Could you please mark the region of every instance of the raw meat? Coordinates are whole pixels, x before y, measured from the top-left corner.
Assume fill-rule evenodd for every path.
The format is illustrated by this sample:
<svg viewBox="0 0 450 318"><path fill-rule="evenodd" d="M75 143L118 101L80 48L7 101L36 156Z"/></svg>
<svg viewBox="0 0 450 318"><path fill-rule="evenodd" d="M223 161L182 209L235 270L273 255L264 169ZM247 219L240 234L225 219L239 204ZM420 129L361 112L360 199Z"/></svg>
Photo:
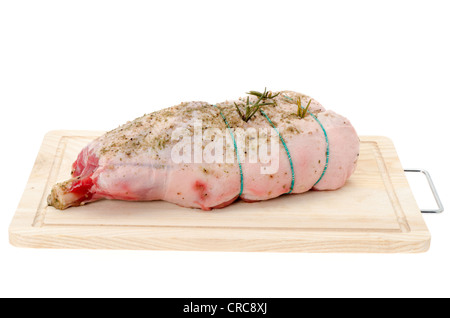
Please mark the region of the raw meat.
<svg viewBox="0 0 450 318"><path fill-rule="evenodd" d="M244 106L248 97L216 104L196 101L184 103L145 115L108 132L90 143L82 150L73 164L72 178L54 186L48 198L48 204L58 209L63 209L103 199L111 199L137 201L164 200L181 206L206 210L225 207L240 198L245 201L257 201L271 199L287 193L297 194L310 190L333 190L342 187L355 169L359 152L359 138L349 120L325 108L316 101L305 95L290 91L281 91L279 95L269 100L275 104L260 106L267 118L258 110L246 123L240 116L234 103ZM297 99L305 106L310 102L309 111L303 119L297 115ZM254 104L258 98L252 95L248 100ZM249 157L257 154L256 162ZM219 160L221 153L223 160Z"/></svg>

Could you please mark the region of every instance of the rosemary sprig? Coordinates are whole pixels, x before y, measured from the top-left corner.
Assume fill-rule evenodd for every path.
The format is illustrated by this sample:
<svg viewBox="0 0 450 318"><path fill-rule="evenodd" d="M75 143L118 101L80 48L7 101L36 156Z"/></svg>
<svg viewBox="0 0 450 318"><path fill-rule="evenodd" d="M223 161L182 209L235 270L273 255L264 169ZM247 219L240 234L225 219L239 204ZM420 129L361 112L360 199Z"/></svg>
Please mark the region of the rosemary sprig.
<svg viewBox="0 0 450 318"><path fill-rule="evenodd" d="M263 93L261 93L257 91L251 91L247 92L247 94L256 96L257 97L262 98L262 100L271 99L272 99L279 95L281 93L279 92L273 96L273 93L271 91L267 91L265 87L265 89Z"/></svg>
<svg viewBox="0 0 450 318"><path fill-rule="evenodd" d="M246 104L242 105L237 105L239 104L234 103L237 111L240 117L247 123L252 117L260 108L261 106L270 105L274 105L275 103L274 101L266 102L267 99L271 99L279 95L280 93L273 95L272 92L266 90L266 87L263 93L257 91L253 91L247 92L247 94L256 96L259 99L255 103L251 104L247 96ZM241 111L240 107L244 107L244 111Z"/></svg>
<svg viewBox="0 0 450 318"><path fill-rule="evenodd" d="M311 98L309 101L306 107L307 108L302 108L301 103L301 98L298 98L297 101L298 111L297 109L297 114L300 118L304 118L307 115L308 111L311 102Z"/></svg>

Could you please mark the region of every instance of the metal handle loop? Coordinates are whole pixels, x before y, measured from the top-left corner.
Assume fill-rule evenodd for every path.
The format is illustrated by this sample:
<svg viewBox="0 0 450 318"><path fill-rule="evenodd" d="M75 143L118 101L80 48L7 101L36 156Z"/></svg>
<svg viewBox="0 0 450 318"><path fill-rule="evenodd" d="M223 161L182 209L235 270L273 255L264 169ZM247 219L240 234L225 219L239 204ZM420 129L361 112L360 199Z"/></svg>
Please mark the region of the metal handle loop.
<svg viewBox="0 0 450 318"><path fill-rule="evenodd" d="M420 211L423 213L440 213L444 211L444 208L440 199L438 195L435 187L432 181L430 174L426 170L420 169L404 169L405 172L417 172L421 173L425 175L436 202L438 206L438 209L426 209Z"/></svg>

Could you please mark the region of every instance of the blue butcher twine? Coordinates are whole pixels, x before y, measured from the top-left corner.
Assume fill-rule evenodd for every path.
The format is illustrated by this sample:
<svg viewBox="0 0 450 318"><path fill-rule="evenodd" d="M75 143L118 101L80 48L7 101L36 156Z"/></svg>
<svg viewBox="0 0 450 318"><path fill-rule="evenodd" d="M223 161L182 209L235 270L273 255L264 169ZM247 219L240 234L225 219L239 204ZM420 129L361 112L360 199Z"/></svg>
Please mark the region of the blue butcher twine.
<svg viewBox="0 0 450 318"><path fill-rule="evenodd" d="M326 152L326 162L322 173L320 177L316 182L314 185L315 185L321 180L325 173L327 169L328 165L330 152L329 151L329 142L327 134L322 124L314 114L308 110L307 109L308 112L315 120L320 126L324 134L325 140L327 145ZM282 95L286 98L292 101L294 100L290 97L286 95Z"/></svg>
<svg viewBox="0 0 450 318"><path fill-rule="evenodd" d="M289 160L291 171L292 178L291 181L291 185L289 191L285 193L289 195L292 191L295 183L295 174L292 159L290 153L284 140L282 136L274 124L264 111L261 108L260 110L261 114L265 117L272 126L277 133L285 149Z"/></svg>
<svg viewBox="0 0 450 318"><path fill-rule="evenodd" d="M235 138L230 126L229 125L225 117L220 109L214 104L213 106L219 109L220 114L224 121L230 133L234 146L237 159L239 167L240 175L240 191L238 196L242 196L241 195L243 191L243 175L242 168L239 155L237 146Z"/></svg>

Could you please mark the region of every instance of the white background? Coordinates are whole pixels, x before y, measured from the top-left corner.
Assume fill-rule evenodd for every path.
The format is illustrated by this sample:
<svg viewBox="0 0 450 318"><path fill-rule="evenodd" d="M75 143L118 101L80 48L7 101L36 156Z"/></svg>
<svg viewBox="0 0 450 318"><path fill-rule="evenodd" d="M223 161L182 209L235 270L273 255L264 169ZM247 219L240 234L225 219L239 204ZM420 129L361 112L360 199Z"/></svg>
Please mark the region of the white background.
<svg viewBox="0 0 450 318"><path fill-rule="evenodd" d="M450 3L446 1L95 1L0 1L0 42L1 172L0 193L2 206L0 216L0 296L53 297L132 296L137 297L450 297L450 211L435 215L423 215L432 236L430 251L420 254L324 254L116 251L25 249L11 246L8 241L8 227L22 194L45 132L58 129L89 130L108 130L136 117L183 101L202 100L213 103L243 95L247 90L279 90L288 89L302 92L315 98L325 106L349 118L360 135L385 135L393 140L403 166L425 168L431 173L444 205L448 204L449 183L448 116L450 107Z"/></svg>

